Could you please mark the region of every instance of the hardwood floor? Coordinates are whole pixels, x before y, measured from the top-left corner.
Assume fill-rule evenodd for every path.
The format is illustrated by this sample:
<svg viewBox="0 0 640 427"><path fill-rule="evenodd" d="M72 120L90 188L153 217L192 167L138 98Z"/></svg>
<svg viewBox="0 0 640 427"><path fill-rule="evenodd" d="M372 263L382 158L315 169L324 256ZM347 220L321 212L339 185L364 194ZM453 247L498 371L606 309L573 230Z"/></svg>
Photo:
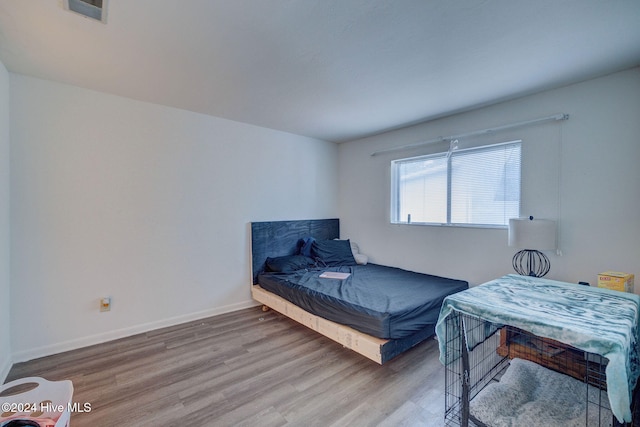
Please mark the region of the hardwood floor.
<svg viewBox="0 0 640 427"><path fill-rule="evenodd" d="M444 367L439 363L437 341L430 339L381 366L298 324L274 311L262 312L260 308L251 308L14 365L6 381L28 376L39 376L51 380L71 379L74 385L74 403L91 403L91 412L72 414L71 426L299 426L442 426L444 414Z"/></svg>

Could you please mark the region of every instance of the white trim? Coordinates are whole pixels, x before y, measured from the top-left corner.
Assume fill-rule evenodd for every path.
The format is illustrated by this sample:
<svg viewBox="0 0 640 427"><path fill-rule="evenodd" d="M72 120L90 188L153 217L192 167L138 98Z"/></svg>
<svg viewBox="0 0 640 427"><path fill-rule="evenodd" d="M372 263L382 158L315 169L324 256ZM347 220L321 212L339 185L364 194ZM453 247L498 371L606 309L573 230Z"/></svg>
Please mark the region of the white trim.
<svg viewBox="0 0 640 427"><path fill-rule="evenodd" d="M33 359L76 349L102 343L158 329L209 317L210 317L260 305L251 299L244 302L202 311L138 325L94 335L71 340L59 343L17 352L13 354L13 363L29 361Z"/></svg>

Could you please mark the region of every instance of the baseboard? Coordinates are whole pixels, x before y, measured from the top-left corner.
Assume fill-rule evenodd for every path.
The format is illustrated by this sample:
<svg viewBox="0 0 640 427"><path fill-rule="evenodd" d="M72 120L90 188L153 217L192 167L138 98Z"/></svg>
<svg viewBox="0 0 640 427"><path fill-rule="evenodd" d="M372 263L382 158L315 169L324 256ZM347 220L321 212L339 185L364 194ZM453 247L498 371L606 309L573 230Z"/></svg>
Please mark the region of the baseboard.
<svg viewBox="0 0 640 427"><path fill-rule="evenodd" d="M13 363L23 362L46 356L106 342L158 329L226 313L252 307L259 305L256 301L250 300L244 302L174 317L121 329L71 340L55 344L13 353ZM11 364L9 364L6 374L8 374Z"/></svg>
<svg viewBox="0 0 640 427"><path fill-rule="evenodd" d="M6 360L1 360L0 363L0 385L4 384L13 364L11 359L7 358Z"/></svg>

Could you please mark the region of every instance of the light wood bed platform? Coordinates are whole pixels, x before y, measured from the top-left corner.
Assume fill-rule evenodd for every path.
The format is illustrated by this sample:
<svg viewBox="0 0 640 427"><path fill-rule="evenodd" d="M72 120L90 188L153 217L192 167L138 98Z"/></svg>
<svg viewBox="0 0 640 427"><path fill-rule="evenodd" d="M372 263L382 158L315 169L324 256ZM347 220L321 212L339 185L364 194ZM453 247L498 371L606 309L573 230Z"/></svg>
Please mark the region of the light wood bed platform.
<svg viewBox="0 0 640 427"><path fill-rule="evenodd" d="M263 309L267 307L274 310L311 329L364 356L380 364L383 363L384 346L391 340L385 340L365 334L347 326L337 323L331 321L310 313L300 308L286 300L270 292L263 289L257 284L252 287L252 297L257 301L263 304Z"/></svg>

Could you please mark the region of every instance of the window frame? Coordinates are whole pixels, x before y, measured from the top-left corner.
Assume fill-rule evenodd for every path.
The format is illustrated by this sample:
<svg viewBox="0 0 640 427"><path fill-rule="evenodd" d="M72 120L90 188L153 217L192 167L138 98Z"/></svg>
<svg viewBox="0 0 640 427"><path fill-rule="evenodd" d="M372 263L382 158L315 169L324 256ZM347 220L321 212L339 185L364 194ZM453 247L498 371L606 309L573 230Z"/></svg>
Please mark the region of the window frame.
<svg viewBox="0 0 640 427"><path fill-rule="evenodd" d="M452 209L452 160L455 156L472 151L476 151L480 152L504 146L517 145L520 151L519 171L520 177L518 189L518 205L517 207L518 213L511 217L519 217L522 209L522 168L523 164L522 157L522 140L518 139L504 142L487 144L449 151L392 160L391 163L391 176L390 223L394 225L413 225L476 228L493 228L504 229L508 228L508 224L455 223L451 223ZM443 159L446 158L446 174L447 178L446 187L446 222L421 222L402 220L400 217L400 165L410 162L433 159Z"/></svg>

